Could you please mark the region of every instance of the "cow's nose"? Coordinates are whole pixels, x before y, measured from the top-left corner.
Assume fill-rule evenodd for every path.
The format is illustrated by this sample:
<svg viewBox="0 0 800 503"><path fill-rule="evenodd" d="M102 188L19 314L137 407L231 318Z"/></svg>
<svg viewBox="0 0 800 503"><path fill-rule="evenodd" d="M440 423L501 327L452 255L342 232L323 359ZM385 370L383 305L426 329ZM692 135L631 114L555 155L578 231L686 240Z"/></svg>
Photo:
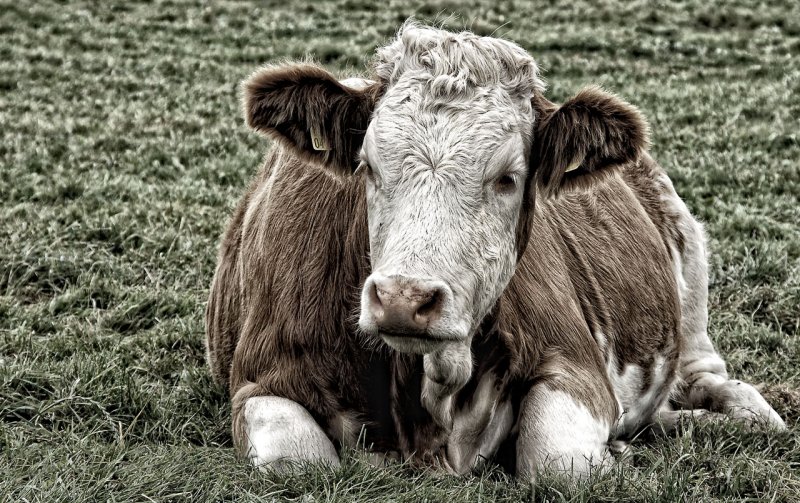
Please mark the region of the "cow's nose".
<svg viewBox="0 0 800 503"><path fill-rule="evenodd" d="M443 282L400 276L372 278L372 285L368 287L369 296L368 307L377 327L382 330L397 334L408 333L416 333L424 331L434 322L441 317L442 309L448 295L449 289Z"/></svg>

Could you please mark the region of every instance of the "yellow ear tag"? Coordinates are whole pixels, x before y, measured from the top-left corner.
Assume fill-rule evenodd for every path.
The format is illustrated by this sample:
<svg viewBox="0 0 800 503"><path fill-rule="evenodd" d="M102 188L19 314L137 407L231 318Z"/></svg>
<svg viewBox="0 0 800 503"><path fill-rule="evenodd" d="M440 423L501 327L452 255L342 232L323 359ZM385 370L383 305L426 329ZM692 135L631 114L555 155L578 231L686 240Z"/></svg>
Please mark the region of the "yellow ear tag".
<svg viewBox="0 0 800 503"><path fill-rule="evenodd" d="M326 139L320 132L316 127L312 127L310 133L313 149L319 151L329 151L330 149Z"/></svg>
<svg viewBox="0 0 800 503"><path fill-rule="evenodd" d="M576 170L580 167L582 160L577 160L579 161L575 161L568 166L565 170L565 173Z"/></svg>

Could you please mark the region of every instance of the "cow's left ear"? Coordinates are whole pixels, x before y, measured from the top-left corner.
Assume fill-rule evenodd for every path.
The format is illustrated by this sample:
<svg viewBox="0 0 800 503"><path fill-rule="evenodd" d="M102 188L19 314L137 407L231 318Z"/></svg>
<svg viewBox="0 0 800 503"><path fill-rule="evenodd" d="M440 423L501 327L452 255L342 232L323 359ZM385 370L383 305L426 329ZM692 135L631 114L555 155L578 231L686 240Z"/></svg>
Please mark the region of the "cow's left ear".
<svg viewBox="0 0 800 503"><path fill-rule="evenodd" d="M539 120L535 131L531 154L531 167L534 171L538 192L546 197L555 195L564 190L593 184L599 179L625 164L636 161L649 144L647 123L637 108L606 92L597 87L587 87L559 107L549 109Z"/></svg>
<svg viewBox="0 0 800 503"><path fill-rule="evenodd" d="M351 174L357 164L357 157L374 108L383 87L376 83L356 87L343 84L321 67L306 63L295 63L264 68L256 72L243 83L243 106L245 119L249 127L278 140L296 155L324 166L340 174Z"/></svg>

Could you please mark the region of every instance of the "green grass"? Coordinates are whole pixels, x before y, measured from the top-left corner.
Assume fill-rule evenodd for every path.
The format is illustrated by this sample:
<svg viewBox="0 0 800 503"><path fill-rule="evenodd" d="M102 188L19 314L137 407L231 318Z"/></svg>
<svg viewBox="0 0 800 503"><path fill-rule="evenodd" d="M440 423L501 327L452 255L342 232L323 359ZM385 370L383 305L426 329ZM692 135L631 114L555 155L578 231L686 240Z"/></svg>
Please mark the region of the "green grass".
<svg viewBox="0 0 800 503"><path fill-rule="evenodd" d="M800 293L800 142L800 4L791 0L766 3L685 1L676 4L608 0L595 7L582 0L564 3L480 0L468 7L456 2L342 0L252 3L238 2L0 2L0 451L0 495L10 501L234 500L357 501L678 500L752 500L797 501L800 497ZM599 83L640 107L652 124L654 156L665 166L688 205L706 224L711 246L711 333L735 377L765 385L765 394L791 427L784 433L751 432L731 425L695 425L682 437L636 442L634 456L610 474L576 486L545 476L532 487L493 470L466 478L439 476L402 467L370 468L352 452L336 474L319 470L288 476L262 473L235 459L231 447L228 398L212 384L204 362L203 310L220 234L230 211L256 169L267 145L242 125L237 84L261 63L310 55L344 75L361 70L377 44L385 42L407 16L414 14L423 20L445 20L446 26L505 36L525 46L543 66L553 100L562 100L587 83Z"/></svg>

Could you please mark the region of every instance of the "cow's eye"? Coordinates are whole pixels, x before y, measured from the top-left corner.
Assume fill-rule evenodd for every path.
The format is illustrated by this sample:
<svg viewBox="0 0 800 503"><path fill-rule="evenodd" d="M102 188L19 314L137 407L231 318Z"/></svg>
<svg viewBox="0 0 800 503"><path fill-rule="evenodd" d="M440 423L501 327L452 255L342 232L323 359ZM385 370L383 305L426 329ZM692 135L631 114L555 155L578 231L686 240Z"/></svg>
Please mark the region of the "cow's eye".
<svg viewBox="0 0 800 503"><path fill-rule="evenodd" d="M496 179L495 184L495 189L498 193L503 194L511 194L515 191L517 186L515 176L508 174L503 175Z"/></svg>

